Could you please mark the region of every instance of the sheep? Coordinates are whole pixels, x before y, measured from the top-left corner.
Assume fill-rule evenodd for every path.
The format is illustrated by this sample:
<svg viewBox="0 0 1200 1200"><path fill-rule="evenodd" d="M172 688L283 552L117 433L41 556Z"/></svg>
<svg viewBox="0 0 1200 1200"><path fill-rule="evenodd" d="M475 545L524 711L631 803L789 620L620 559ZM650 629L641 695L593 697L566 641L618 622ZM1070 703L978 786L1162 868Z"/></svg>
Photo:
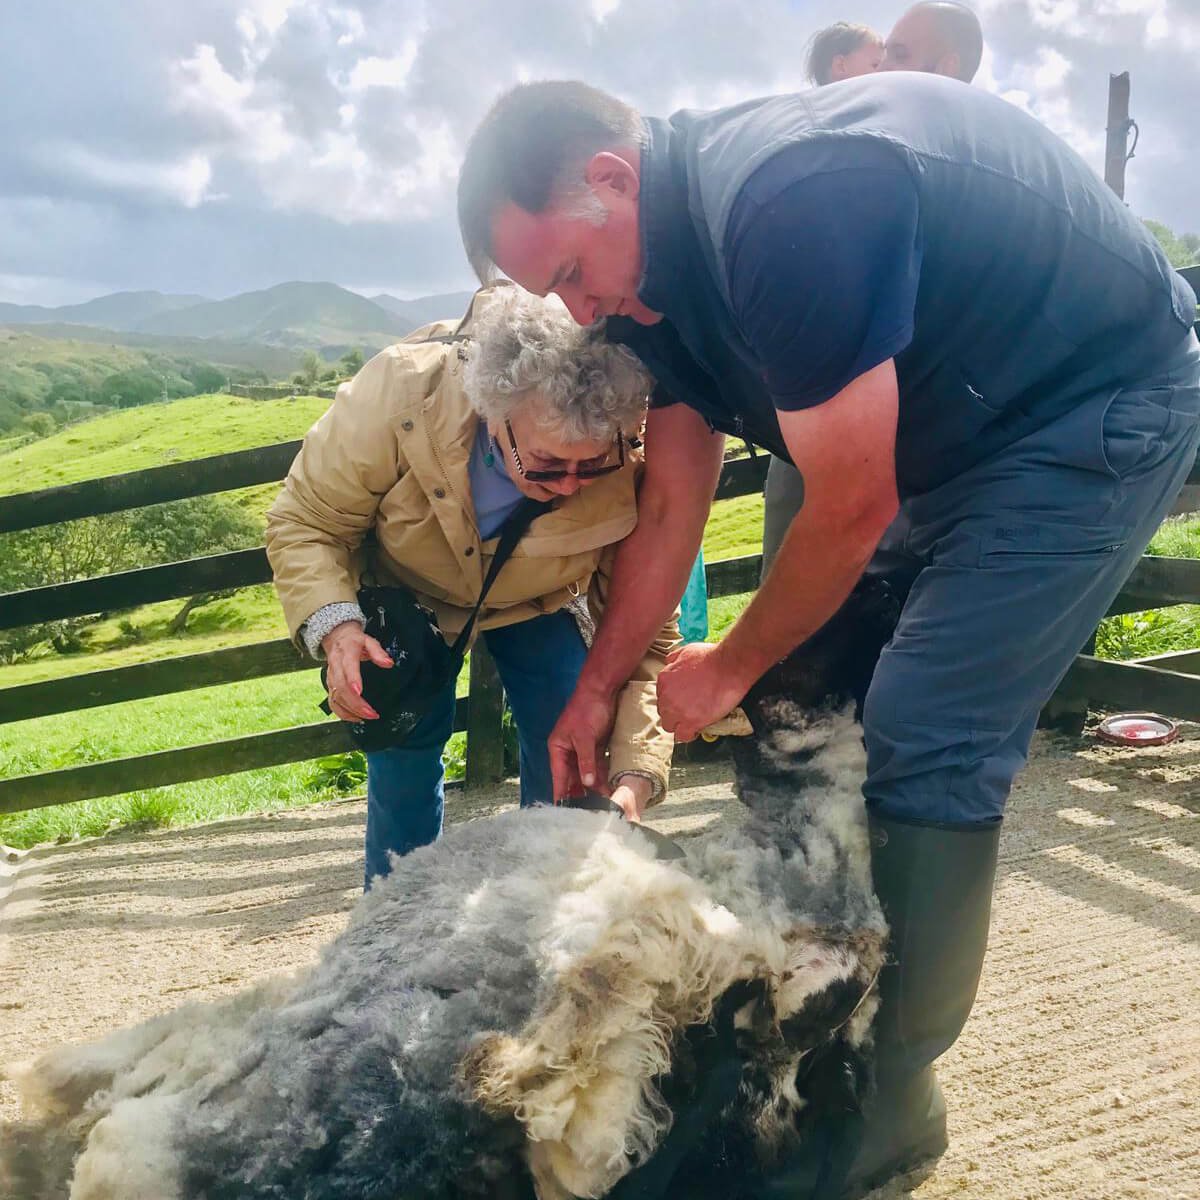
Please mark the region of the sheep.
<svg viewBox="0 0 1200 1200"><path fill-rule="evenodd" d="M745 1196L827 1116L859 1105L870 1086L871 1027L887 929L872 887L861 787L865 764L860 729L845 703L861 695L890 620L887 598L862 585L837 619L756 688L745 704L755 735L734 745L736 787L749 812L744 823L689 839L682 859L662 860L638 828L607 814L542 807L454 825L440 841L397 860L392 874L365 895L314 967L213 1004L192 1004L93 1045L51 1051L20 1075L26 1119L0 1136L0 1192L37 1200L347 1200L351 1198L545 1200L627 1195Z"/></svg>

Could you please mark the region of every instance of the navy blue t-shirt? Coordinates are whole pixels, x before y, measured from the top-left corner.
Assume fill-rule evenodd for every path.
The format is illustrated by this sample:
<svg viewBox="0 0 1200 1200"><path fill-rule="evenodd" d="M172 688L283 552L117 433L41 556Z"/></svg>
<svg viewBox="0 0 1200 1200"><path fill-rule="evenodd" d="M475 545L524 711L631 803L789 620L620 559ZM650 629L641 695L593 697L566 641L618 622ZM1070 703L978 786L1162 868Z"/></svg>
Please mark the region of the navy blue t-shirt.
<svg viewBox="0 0 1200 1200"><path fill-rule="evenodd" d="M925 492L1064 414L1084 398L1152 375L1186 338L1194 302L1148 234L1077 155L1031 118L1000 100L946 80L895 74L703 113L683 111L664 121L647 119L639 211L644 262L638 297L664 320L646 327L622 317L608 320L609 336L637 352L659 381L655 406L683 401L718 430L748 438L786 457L778 413L821 405L862 374L892 357L900 392L895 461L902 495Z"/></svg>
<svg viewBox="0 0 1200 1200"><path fill-rule="evenodd" d="M780 151L749 177L731 211L725 243L730 311L743 351L703 335L709 303L702 292L688 292L684 312L679 295L673 296L673 318L681 322L680 333L702 348L721 397L715 405L736 416L736 433L787 458L777 413L817 406L838 393L855 378L904 350L913 338L915 308L922 261L918 196L910 175L894 150L871 139L810 142ZM610 317L610 331L644 357L659 374L671 333L666 324L645 328ZM667 407L680 399L672 385L660 382L651 399L651 407ZM686 365L678 351L666 351L676 369ZM671 238L686 236L679 226L673 227Z"/></svg>
<svg viewBox="0 0 1200 1200"><path fill-rule="evenodd" d="M751 175L741 190L727 226L725 246L732 316L758 363L775 408L790 411L819 405L838 393L855 378L902 351L912 340L921 261L919 201L911 176L894 151L879 142L858 141L820 142L782 151Z"/></svg>

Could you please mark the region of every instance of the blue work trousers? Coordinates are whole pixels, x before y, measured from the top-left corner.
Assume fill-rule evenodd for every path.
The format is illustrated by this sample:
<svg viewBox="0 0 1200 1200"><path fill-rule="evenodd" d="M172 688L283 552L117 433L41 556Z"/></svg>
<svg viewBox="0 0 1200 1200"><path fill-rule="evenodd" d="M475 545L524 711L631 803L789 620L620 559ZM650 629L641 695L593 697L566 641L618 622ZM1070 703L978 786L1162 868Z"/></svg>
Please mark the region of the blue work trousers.
<svg viewBox="0 0 1200 1200"><path fill-rule="evenodd" d="M562 611L484 632L482 637L494 659L517 727L520 753L520 801L522 806L553 801L547 738L574 689L587 651L572 614ZM365 883L390 872L389 854L401 855L436 840L442 831L444 804L444 771L442 753L454 726L455 690L453 683L447 687L402 746L368 754L367 813L365 848Z"/></svg>
<svg viewBox="0 0 1200 1200"><path fill-rule="evenodd" d="M869 567L908 590L899 624L876 669L863 712L869 771L864 792L869 808L891 816L956 825L1000 820L1014 778L1025 762L1038 714L1114 599L1171 506L1195 460L1200 436L1200 352L1192 335L1187 348L1158 376L1118 391L1092 397L1056 421L928 493L907 499Z"/></svg>

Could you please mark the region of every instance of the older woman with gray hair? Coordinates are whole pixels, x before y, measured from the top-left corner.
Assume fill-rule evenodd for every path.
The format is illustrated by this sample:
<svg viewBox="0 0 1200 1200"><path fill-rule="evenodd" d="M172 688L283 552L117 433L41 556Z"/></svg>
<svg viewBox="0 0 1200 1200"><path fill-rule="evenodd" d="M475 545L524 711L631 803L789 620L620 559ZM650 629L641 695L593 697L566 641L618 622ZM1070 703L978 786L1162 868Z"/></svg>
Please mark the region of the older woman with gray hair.
<svg viewBox="0 0 1200 1200"><path fill-rule="evenodd" d="M498 532L525 497L552 503L522 537L488 593L476 626L496 662L520 736L521 805L553 801L547 739L583 665L590 619L602 608L613 549L637 524L636 486L641 460L637 442L650 384L634 355L575 324L556 299L537 299L510 285L498 285L479 292L462 322L439 322L417 331L369 361L308 434L268 518L267 549L290 632L316 657L326 657L331 710L347 722L372 721L379 716L363 696L361 664L393 665L380 643L366 634L356 594L361 580L404 585L432 612L448 641L467 625L498 544ZM435 840L443 826L443 749L452 731L456 690L450 681L400 745L368 753L366 881L390 871L389 857ZM673 741L658 722L653 682L676 638L673 625L665 629L621 694L609 761L612 797L632 820L665 791Z"/></svg>

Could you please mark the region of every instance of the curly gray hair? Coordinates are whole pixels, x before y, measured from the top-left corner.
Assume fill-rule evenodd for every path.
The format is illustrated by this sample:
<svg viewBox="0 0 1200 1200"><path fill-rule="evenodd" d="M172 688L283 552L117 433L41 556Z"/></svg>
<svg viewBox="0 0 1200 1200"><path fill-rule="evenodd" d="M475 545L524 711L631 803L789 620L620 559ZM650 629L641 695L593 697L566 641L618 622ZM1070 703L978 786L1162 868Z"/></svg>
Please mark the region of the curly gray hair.
<svg viewBox="0 0 1200 1200"><path fill-rule="evenodd" d="M634 354L625 348L606 342L602 326L579 327L556 297L540 298L513 286L504 286L472 322L473 338L464 378L465 391L473 407L485 421L502 421L529 400L534 403L537 422L568 442L611 440L621 431L634 432L641 422L652 380Z"/></svg>

